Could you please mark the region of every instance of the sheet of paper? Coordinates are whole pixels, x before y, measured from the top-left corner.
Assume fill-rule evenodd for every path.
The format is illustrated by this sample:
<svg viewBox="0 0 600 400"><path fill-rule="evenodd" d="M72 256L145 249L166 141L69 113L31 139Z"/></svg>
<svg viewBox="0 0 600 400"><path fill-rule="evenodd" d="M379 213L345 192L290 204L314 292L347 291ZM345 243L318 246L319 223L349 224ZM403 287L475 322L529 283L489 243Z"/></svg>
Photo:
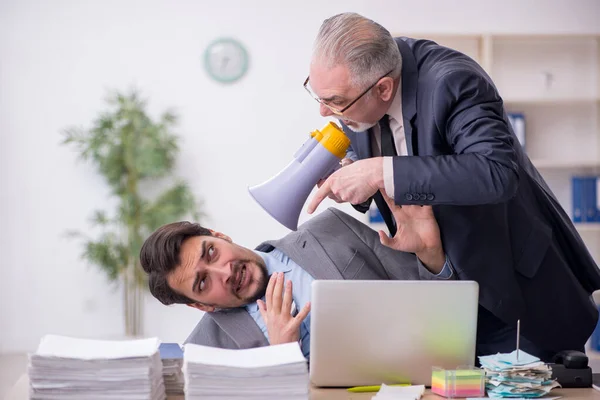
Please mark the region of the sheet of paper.
<svg viewBox="0 0 600 400"><path fill-rule="evenodd" d="M419 400L425 392L425 385L401 386L389 386L385 384L382 384L380 389L376 395L372 397L372 399L381 400L393 400Z"/></svg>
<svg viewBox="0 0 600 400"><path fill-rule="evenodd" d="M53 335L47 335L42 338L35 355L87 360L100 359L114 359L144 357L149 357L157 352L160 342L157 338L141 339L137 340L115 341L84 339Z"/></svg>
<svg viewBox="0 0 600 400"><path fill-rule="evenodd" d="M548 394L552 389L560 386L557 382L551 379L552 374L551 368L536 357L529 354L523 351L519 351L518 360L516 351L504 354L500 353L492 355L479 357L480 363L486 373L486 385L487 393L490 398L540 398Z"/></svg>
<svg viewBox="0 0 600 400"><path fill-rule="evenodd" d="M306 362L306 361L297 342L278 345L239 350L226 349L190 344L184 345L184 360L188 363L195 363L218 366L244 368L255 368Z"/></svg>

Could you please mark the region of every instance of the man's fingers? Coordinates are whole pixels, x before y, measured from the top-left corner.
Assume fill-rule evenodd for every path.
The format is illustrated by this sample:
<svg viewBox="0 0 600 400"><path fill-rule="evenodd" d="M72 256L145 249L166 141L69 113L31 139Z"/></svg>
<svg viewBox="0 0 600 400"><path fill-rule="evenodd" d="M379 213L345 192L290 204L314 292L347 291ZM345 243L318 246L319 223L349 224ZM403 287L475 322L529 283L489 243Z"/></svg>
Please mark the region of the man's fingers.
<svg viewBox="0 0 600 400"><path fill-rule="evenodd" d="M265 294L266 305L269 309L270 308L272 304L272 300L273 292L277 277L277 273L275 273L271 275L271 276L268 283Z"/></svg>
<svg viewBox="0 0 600 400"><path fill-rule="evenodd" d="M331 180L327 179L318 190L313 198L309 204L307 211L310 215L313 213L321 202L329 195L330 191L330 181Z"/></svg>
<svg viewBox="0 0 600 400"><path fill-rule="evenodd" d="M353 163L354 161L352 159L348 158L343 158L341 162L341 166L344 167Z"/></svg>
<svg viewBox="0 0 600 400"><path fill-rule="evenodd" d="M284 275L280 271L277 276L273 291L272 299L272 303L267 305L271 307L271 312L280 313L282 305L282 296L284 280Z"/></svg>
<svg viewBox="0 0 600 400"><path fill-rule="evenodd" d="M282 308L281 308L283 312L290 311L291 313L291 308L293 300L292 293L292 281L288 280L285 284L284 292L283 297Z"/></svg>
<svg viewBox="0 0 600 400"><path fill-rule="evenodd" d="M311 303L307 302L304 306L299 312L294 319L297 323L298 327L302 321L307 317L310 311L311 307Z"/></svg>
<svg viewBox="0 0 600 400"><path fill-rule="evenodd" d="M379 233L380 242L385 246L389 247L393 247L391 245L392 240L391 239L384 231L380 230Z"/></svg>

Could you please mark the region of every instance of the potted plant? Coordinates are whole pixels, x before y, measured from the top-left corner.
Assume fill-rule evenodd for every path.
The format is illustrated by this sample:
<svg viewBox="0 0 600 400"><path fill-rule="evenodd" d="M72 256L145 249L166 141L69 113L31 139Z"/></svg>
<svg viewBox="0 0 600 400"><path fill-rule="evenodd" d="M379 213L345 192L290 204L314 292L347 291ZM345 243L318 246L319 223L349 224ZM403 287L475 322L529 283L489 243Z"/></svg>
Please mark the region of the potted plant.
<svg viewBox="0 0 600 400"><path fill-rule="evenodd" d="M159 193L151 196L141 188L159 187L172 175L178 150L178 137L172 132L178 118L170 111L164 112L156 122L146 113L146 103L135 90L125 94L116 92L107 98L108 109L100 113L89 129L71 127L64 131L64 144L74 147L82 159L95 165L110 187L111 195L117 199L116 210L96 210L91 223L98 233L95 237L79 232L70 232L84 241L82 258L104 270L109 280L120 284L123 290L126 334L132 336L142 335L143 292L147 285L146 278L139 261L139 254L144 238L161 225L189 216L197 220L199 215L193 193L184 181L177 180Z"/></svg>

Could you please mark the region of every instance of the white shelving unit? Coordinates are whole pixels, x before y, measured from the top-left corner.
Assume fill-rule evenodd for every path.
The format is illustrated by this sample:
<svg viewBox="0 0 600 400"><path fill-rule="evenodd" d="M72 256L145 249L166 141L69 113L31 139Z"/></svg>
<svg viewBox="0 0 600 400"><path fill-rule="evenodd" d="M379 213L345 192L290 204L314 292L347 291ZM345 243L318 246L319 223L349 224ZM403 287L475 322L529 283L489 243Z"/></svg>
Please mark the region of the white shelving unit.
<svg viewBox="0 0 600 400"><path fill-rule="evenodd" d="M442 45L459 50L476 60L492 77L505 103L507 111L522 113L525 117L525 149L533 163L538 169L569 215L572 216L572 200L571 177L575 175L600 175L600 35L498 35L494 34L466 35L419 34L412 36L431 39ZM600 265L600 224L590 223L577 223L577 228L596 261Z"/></svg>
<svg viewBox="0 0 600 400"><path fill-rule="evenodd" d="M533 163L538 169L568 214L572 217L572 198L571 177L575 175L600 175L600 36L587 35L426 35L421 34L412 36L431 39L442 45L459 50L476 60L491 76L504 100L507 111L522 113L525 117L525 149ZM576 223L576 227L595 260L600 266L600 223ZM589 350L591 366L596 372L600 371L600 353ZM600 290L594 294L595 301L600 304Z"/></svg>

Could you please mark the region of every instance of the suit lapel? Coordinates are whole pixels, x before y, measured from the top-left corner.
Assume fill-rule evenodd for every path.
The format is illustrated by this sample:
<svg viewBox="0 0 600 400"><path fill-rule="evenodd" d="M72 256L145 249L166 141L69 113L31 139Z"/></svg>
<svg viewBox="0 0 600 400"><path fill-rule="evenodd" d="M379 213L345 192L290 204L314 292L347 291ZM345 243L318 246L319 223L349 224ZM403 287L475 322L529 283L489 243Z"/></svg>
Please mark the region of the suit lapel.
<svg viewBox="0 0 600 400"><path fill-rule="evenodd" d="M370 128L368 131L356 133L355 135L356 149L359 159L363 159L370 158L372 155L370 142L371 134Z"/></svg>
<svg viewBox="0 0 600 400"><path fill-rule="evenodd" d="M315 279L342 280L343 278L339 270L327 254L321 245L310 232L305 230L291 233L282 239L275 241L264 242L281 250L299 265Z"/></svg>
<svg viewBox="0 0 600 400"><path fill-rule="evenodd" d="M414 150L418 148L418 140L413 129L413 123L416 116L417 109L416 104L416 99L418 79L418 71L416 61L412 51L402 38L395 38L402 57L402 107L404 127L408 155L411 156L417 154Z"/></svg>
<svg viewBox="0 0 600 400"><path fill-rule="evenodd" d="M241 348L251 348L255 347L268 346L269 344L261 330L245 308L236 308L212 313L208 313L224 332L228 334L235 343Z"/></svg>

